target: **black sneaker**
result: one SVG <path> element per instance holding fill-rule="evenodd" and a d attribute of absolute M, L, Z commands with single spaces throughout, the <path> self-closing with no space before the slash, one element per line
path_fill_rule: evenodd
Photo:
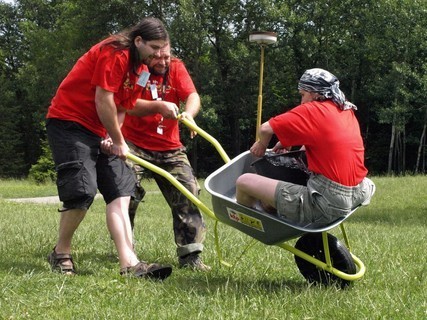
<path fill-rule="evenodd" d="M 162 265 L 155 263 L 148 264 L 147 262 L 142 261 L 132 267 L 126 267 L 121 269 L 120 272 L 121 275 L 129 275 L 137 277 L 143 277 L 155 279 L 162 280 L 166 279 L 172 272 L 172 267 L 168 265 Z"/>
<path fill-rule="evenodd" d="M 198 254 L 190 254 L 184 257 L 179 257 L 179 264 L 180 268 L 189 268 L 195 271 L 200 271 L 207 272 L 211 270 L 211 267 L 203 263 L 201 259 Z"/>

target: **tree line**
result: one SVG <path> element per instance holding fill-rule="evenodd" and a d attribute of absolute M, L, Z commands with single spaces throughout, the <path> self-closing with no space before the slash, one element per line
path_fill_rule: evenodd
<path fill-rule="evenodd" d="M 44 120 L 48 105 L 59 84 L 78 58 L 96 42 L 135 23 L 144 16 L 154 16 L 164 21 L 170 33 L 173 52 L 186 63 L 202 99 L 202 109 L 196 120 L 199 126 L 214 136 L 231 158 L 248 149 L 255 140 L 257 103 L 259 82 L 260 46 L 248 41 L 250 33 L 256 31 L 274 31 L 278 42 L 265 48 L 265 57 L 263 87 L 263 121 L 298 104 L 297 82 L 304 70 L 315 67 L 327 69 L 337 76 L 348 99 L 358 106 L 356 113 L 360 123 L 366 150 L 366 165 L 372 174 L 426 173 L 427 75 L 427 2 L 423 0 L 161 0 L 142 1 L 122 0 L 16 0 L 12 5 L 0 0 L 0 114 L 0 177 L 26 177 L 33 165 L 44 161 L 47 153 Z M 184 127 L 182 134 L 198 176 L 203 177 L 219 167 L 222 161 L 212 146 L 201 138 L 190 140 Z"/>

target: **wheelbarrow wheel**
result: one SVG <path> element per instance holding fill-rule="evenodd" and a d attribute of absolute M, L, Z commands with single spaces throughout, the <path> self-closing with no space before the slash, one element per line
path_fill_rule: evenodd
<path fill-rule="evenodd" d="M 302 258 L 295 256 L 296 263 L 301 273 L 309 283 L 328 285 L 338 285 L 339 287 L 344 288 L 350 285 L 352 281 L 346 280 L 324 270 Z M 330 234 L 327 235 L 332 266 L 341 271 L 348 274 L 356 274 L 356 266 L 349 251 L 347 249 L 337 238 Z M 326 262 L 322 237 L 322 233 L 307 233 L 300 237 L 296 243 L 295 248 L 323 262 Z"/>

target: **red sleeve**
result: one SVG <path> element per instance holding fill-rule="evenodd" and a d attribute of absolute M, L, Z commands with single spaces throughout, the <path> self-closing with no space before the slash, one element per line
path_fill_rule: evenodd
<path fill-rule="evenodd" d="M 184 64 L 181 60 L 173 60 L 174 66 L 171 70 L 174 74 L 170 76 L 171 81 L 173 81 L 176 83 L 171 83 L 171 86 L 175 88 L 178 95 L 179 101 L 185 101 L 190 94 L 197 91 L 191 78 Z"/>
<path fill-rule="evenodd" d="M 306 105 L 300 105 L 285 113 L 279 115 L 270 119 L 269 123 L 272 128 L 274 133 L 282 144 L 284 146 L 294 146 L 311 144 L 315 135 L 313 132 L 313 122 L 310 121 L 311 115 Z"/>
<path fill-rule="evenodd" d="M 122 84 L 124 77 L 128 71 L 129 66 L 128 61 L 128 51 L 124 50 L 117 51 L 113 48 L 109 46 L 104 46 L 102 48 L 95 66 L 93 76 L 91 80 L 91 85 L 98 86 L 108 91 L 113 92 L 118 92 Z"/>

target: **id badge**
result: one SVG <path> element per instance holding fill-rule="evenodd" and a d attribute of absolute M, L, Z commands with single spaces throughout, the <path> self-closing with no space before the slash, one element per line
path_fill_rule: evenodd
<path fill-rule="evenodd" d="M 157 134 L 162 135 L 163 135 L 163 129 L 164 127 L 163 122 L 163 118 L 162 116 L 158 124 L 157 129 Z"/>
<path fill-rule="evenodd" d="M 146 71 L 143 71 L 139 78 L 137 82 L 137 84 L 141 86 L 141 87 L 145 87 L 149 79 L 150 73 Z"/>
<path fill-rule="evenodd" d="M 157 100 L 158 99 L 158 95 L 157 88 L 156 84 L 151 84 L 150 87 L 150 89 L 152 97 L 153 100 Z"/>

